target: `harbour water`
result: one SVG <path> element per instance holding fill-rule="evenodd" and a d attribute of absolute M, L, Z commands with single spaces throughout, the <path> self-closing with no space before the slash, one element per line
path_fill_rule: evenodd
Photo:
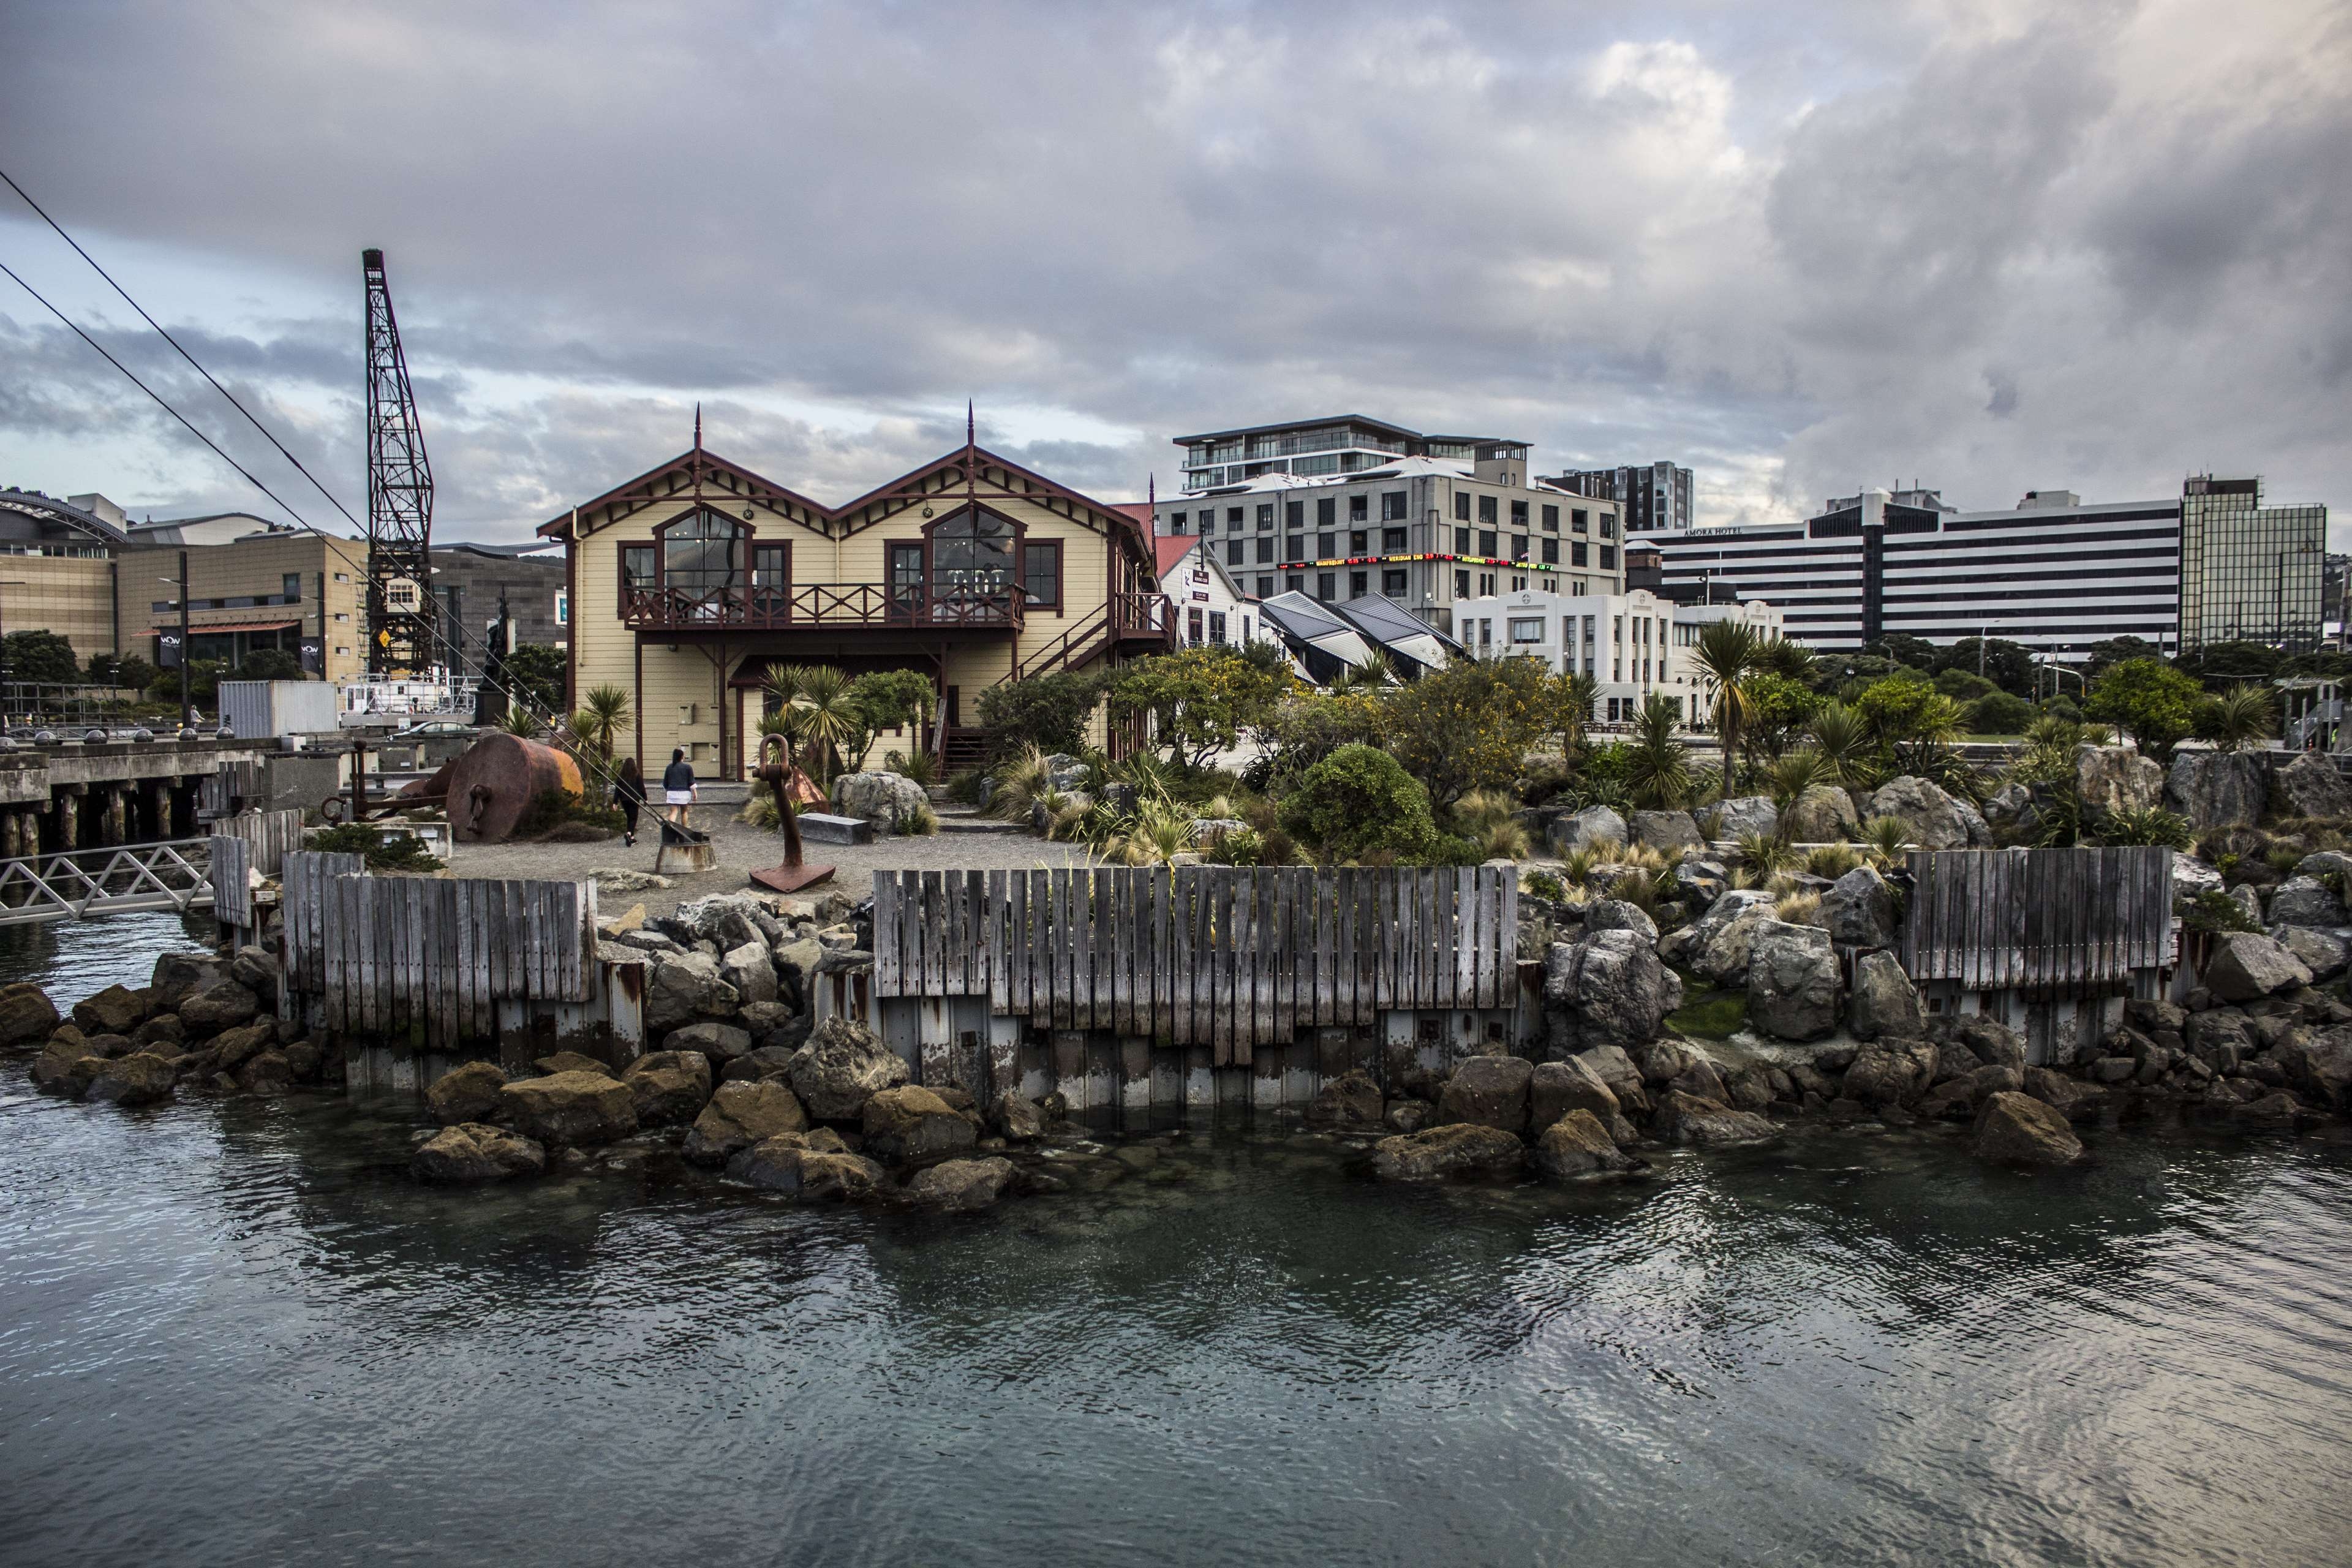
<path fill-rule="evenodd" d="M 482 1192 L 420 1189 L 404 1173 L 412 1121 L 314 1096 L 204 1100 L 129 1113 L 33 1096 L 18 1058 L 0 1066 L 0 1559 L 11 1563 L 721 1562 L 2326 1563 L 2352 1553 L 2346 1394 L 2352 1384 L 2352 1156 L 2328 1142 L 2139 1132 L 2096 1136 L 2087 1170 L 2026 1176 L 1981 1169 L 1946 1131 L 1817 1129 L 1760 1152 L 1664 1159 L 1644 1180 L 1571 1190 L 1381 1187 L 1340 1143 L 1269 1129 L 1073 1153 L 1090 1179 L 971 1218 L 797 1207 L 625 1154 L 574 1174 Z M 69 998 L 116 977 L 88 943 L 102 935 L 137 976 L 177 923 L 123 921 L 0 959 Z"/>

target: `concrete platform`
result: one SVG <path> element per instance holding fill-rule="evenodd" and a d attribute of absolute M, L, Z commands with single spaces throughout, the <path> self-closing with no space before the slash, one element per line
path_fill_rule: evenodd
<path fill-rule="evenodd" d="M 803 839 L 811 842 L 847 845 L 865 845 L 874 842 L 873 826 L 861 818 L 803 811 L 797 819 Z"/>

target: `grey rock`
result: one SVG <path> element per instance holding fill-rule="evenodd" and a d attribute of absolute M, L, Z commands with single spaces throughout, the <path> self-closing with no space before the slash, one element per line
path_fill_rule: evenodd
<path fill-rule="evenodd" d="M 2351 918 L 2336 891 L 2315 877 L 2298 874 L 2281 883 L 2271 894 L 2270 919 L 2273 922 L 2289 926 L 2333 929 L 2345 926 Z M 2259 905 L 2253 912 L 2257 920 L 2262 919 Z"/>
<path fill-rule="evenodd" d="M 736 1014 L 740 994 L 722 978 L 718 959 L 705 952 L 689 952 L 662 955 L 656 961 L 645 1004 L 645 1020 L 647 1032 L 662 1036 L 703 1018 L 727 1018 Z"/>
<path fill-rule="evenodd" d="M 723 1165 L 742 1151 L 775 1135 L 805 1131 L 810 1121 L 801 1101 L 785 1083 L 772 1079 L 752 1082 L 725 1082 L 718 1086 L 690 1128 L 681 1151 L 685 1158 L 700 1165 Z"/>
<path fill-rule="evenodd" d="M 627 1067 L 621 1080 L 629 1088 L 640 1129 L 688 1124 L 698 1118 L 713 1094 L 710 1059 L 697 1051 L 664 1051 L 643 1055 Z"/>
<path fill-rule="evenodd" d="M 2185 854 L 2176 854 L 2173 858 L 2172 892 L 2175 897 L 2193 899 L 2207 891 L 2222 891 L 2224 879 L 2219 870 Z"/>
<path fill-rule="evenodd" d="M 1580 1057 L 1535 1066 L 1529 1079 L 1529 1135 L 1539 1137 L 1545 1130 L 1573 1110 L 1591 1112 L 1605 1128 L 1608 1119 L 1621 1112 L 1617 1096 L 1590 1061 Z"/>
<path fill-rule="evenodd" d="M 1844 1097 L 1874 1108 L 1914 1104 L 1927 1092 L 1937 1070 L 1938 1048 L 1927 1040 L 1888 1038 L 1863 1046 L 1846 1072 L 1843 1083 Z"/>
<path fill-rule="evenodd" d="M 1372 1163 L 1375 1174 L 1388 1180 L 1433 1180 L 1450 1176 L 1477 1174 L 1506 1174 L 1519 1170 L 1525 1163 L 1527 1151 L 1517 1135 L 1476 1123 L 1455 1123 L 1383 1139 L 1372 1147 Z"/>
<path fill-rule="evenodd" d="M 618 1080 L 597 1073 L 570 1071 L 507 1083 L 500 1090 L 502 1120 L 528 1138 L 546 1146 L 578 1147 L 612 1142 L 635 1132 L 637 1125 L 631 1091 Z"/>
<path fill-rule="evenodd" d="M 1016 1173 L 1011 1162 L 1001 1157 L 946 1161 L 919 1172 L 903 1189 L 905 1196 L 913 1203 L 948 1212 L 971 1212 L 994 1205 L 1003 1194 Z"/>
<path fill-rule="evenodd" d="M 657 930 L 642 927 L 615 934 L 610 939 L 613 944 L 622 948 L 638 950 L 638 956 L 685 952 L 685 947 L 669 935 Z"/>
<path fill-rule="evenodd" d="M 1505 1056 L 1475 1056 L 1459 1062 L 1440 1094 L 1440 1120 L 1445 1122 L 1467 1122 L 1492 1127 L 1518 1135 L 1528 1129 L 1532 1064 L 1519 1058 Z"/>
<path fill-rule="evenodd" d="M 1769 838 L 1779 831 L 1780 813 L 1771 799 L 1766 796 L 1755 795 L 1731 798 L 1709 808 L 1707 815 L 1712 817 L 1707 837 L 1717 841 L 1733 840 L 1749 835 Z"/>
<path fill-rule="evenodd" d="M 762 1189 L 785 1193 L 807 1202 L 864 1201 L 884 1194 L 890 1188 L 889 1175 L 879 1163 L 856 1153 L 817 1146 L 818 1134 L 786 1132 L 765 1139 L 737 1154 L 728 1166 L 730 1174 Z"/>
<path fill-rule="evenodd" d="M 1646 1113 L 1650 1104 L 1642 1073 L 1626 1050 L 1616 1045 L 1602 1045 L 1584 1050 L 1572 1058 L 1588 1068 L 1609 1089 L 1624 1110 Z"/>
<path fill-rule="evenodd" d="M 1000 1095 L 992 1109 L 991 1123 L 998 1134 L 1009 1142 L 1032 1142 L 1044 1135 L 1045 1117 L 1037 1103 L 1017 1090 L 1008 1089 Z M 1374 1120 L 1379 1121 L 1379 1111 L 1376 1106 Z"/>
<path fill-rule="evenodd" d="M 2315 983 L 2324 983 L 2343 974 L 2352 964 L 2352 951 L 2345 941 L 2326 931 L 2299 926 L 2282 925 L 2273 928 L 2268 934 L 2310 971 Z"/>
<path fill-rule="evenodd" d="M 1882 951 L 1864 954 L 1856 963 L 1854 984 L 1848 1008 L 1849 1028 L 1858 1038 L 1873 1039 L 1888 1035 L 1915 1037 L 1924 1029 L 1925 1016 L 1919 994 L 1894 953 Z"/>
<path fill-rule="evenodd" d="M 1671 856 L 1684 849 L 1703 847 L 1704 841 L 1690 813 L 1680 811 L 1637 811 L 1633 814 L 1630 825 L 1635 842 L 1659 850 Z"/>
<path fill-rule="evenodd" d="M 1813 1040 L 1832 1032 L 1836 1025 L 1840 978 L 1839 963 L 1825 930 L 1772 921 L 1759 929 L 1751 943 L 1747 978 L 1747 1000 L 1750 1023 L 1770 1036 L 1791 1041 Z"/>
<path fill-rule="evenodd" d="M 909 816 L 930 805 L 928 793 L 911 779 L 894 772 L 845 773 L 835 781 L 833 797 L 842 815 L 862 818 L 886 830 L 901 816 Z"/>
<path fill-rule="evenodd" d="M 684 903 L 662 923 L 688 947 L 698 942 L 710 942 L 721 952 L 754 941 L 765 944 L 762 918 L 766 913 L 757 899 L 746 893 L 711 896 Z"/>
<path fill-rule="evenodd" d="M 812 1117 L 819 1121 L 845 1121 L 861 1117 L 867 1100 L 877 1092 L 907 1083 L 910 1075 L 904 1060 L 882 1043 L 871 1030 L 853 1021 L 839 1017 L 826 1019 L 794 1055 L 790 1071 L 791 1084 Z"/>
<path fill-rule="evenodd" d="M 778 977 L 767 943 L 757 937 L 725 952 L 719 962 L 719 978 L 735 991 L 740 1005 L 775 1002 L 778 997 Z"/>
<path fill-rule="evenodd" d="M 164 1057 L 146 1052 L 135 1052 L 105 1060 L 89 1081 L 84 1097 L 89 1100 L 131 1107 L 158 1103 L 172 1097 L 176 1073 L 173 1062 Z"/>
<path fill-rule="evenodd" d="M 2294 1043 L 2277 1051 L 2277 1059 L 2289 1082 L 2322 1104 L 2338 1110 L 2352 1109 L 2352 1027 L 2331 1028 L 2313 1038 Z"/>
<path fill-rule="evenodd" d="M 2077 746 L 2074 758 L 2074 782 L 2084 822 L 2096 825 L 2120 810 L 2147 810 L 2161 805 L 2167 779 L 2161 765 L 2135 751 L 2123 747 Z"/>
<path fill-rule="evenodd" d="M 662 1050 L 668 1052 L 695 1052 L 721 1066 L 754 1049 L 753 1037 L 744 1028 L 714 1021 L 691 1024 L 669 1031 L 662 1039 Z"/>
<path fill-rule="evenodd" d="M 1819 921 L 1828 931 L 1833 944 L 1845 947 L 1883 948 L 1892 945 L 1895 935 L 1895 910 L 1894 896 L 1880 874 L 1872 867 L 1861 866 L 1841 876 L 1822 897 Z"/>
<path fill-rule="evenodd" d="M 1664 1140 L 1679 1145 L 1706 1148 L 1722 1147 L 1761 1142 L 1776 1136 L 1778 1130 L 1767 1118 L 1754 1112 L 1737 1110 L 1720 1102 L 1704 1100 L 1678 1091 L 1669 1091 L 1661 1100 L 1653 1125 Z"/>
<path fill-rule="evenodd" d="M 1978 1115 L 1972 1149 L 1979 1157 L 2001 1163 L 2052 1166 L 2070 1164 L 2082 1158 L 2084 1150 L 2063 1115 L 2053 1107 L 2021 1092 L 2001 1092 L 1990 1095 Z"/>
<path fill-rule="evenodd" d="M 1362 1069 L 1351 1069 L 1326 1079 L 1306 1112 L 1309 1123 L 1331 1126 L 1380 1126 L 1385 1110 L 1381 1088 Z"/>
<path fill-rule="evenodd" d="M 161 1010 L 175 1010 L 180 1001 L 224 978 L 224 969 L 217 960 L 203 954 L 169 952 L 158 956 L 153 967 L 149 989 L 153 994 L 155 1006 Z"/>
<path fill-rule="evenodd" d="M 1791 805 L 1782 822 L 1782 829 L 1791 843 L 1812 844 L 1848 841 L 1858 829 L 1860 819 L 1849 792 L 1832 784 L 1819 784 L 1809 786 Z"/>
<path fill-rule="evenodd" d="M 1728 889 L 1729 868 L 1720 861 L 1692 856 L 1675 866 L 1673 876 L 1673 896 L 1691 908 L 1704 909 L 1708 907 Z"/>
<path fill-rule="evenodd" d="M 117 984 L 74 1004 L 71 1012 L 73 1022 L 86 1036 L 114 1035 L 130 1036 L 144 1022 L 149 1013 L 150 994 Z"/>
<path fill-rule="evenodd" d="M 1654 944 L 1659 931 L 1653 919 L 1638 906 L 1627 901 L 1605 898 L 1590 900 L 1584 907 L 1584 928 L 1586 934 L 1611 930 L 1629 931 Z"/>
<path fill-rule="evenodd" d="M 1654 945 L 1633 931 L 1617 930 L 1591 933 L 1572 943 L 1553 943 L 1545 959 L 1544 995 L 1546 1006 L 1559 1020 L 1568 1039 L 1580 1046 L 1633 1043 L 1655 1038 L 1667 1014 L 1679 1003 L 1679 986 L 1657 958 Z"/>
<path fill-rule="evenodd" d="M 183 999 L 176 1012 L 191 1036 L 205 1037 L 250 1022 L 260 1010 L 259 997 L 249 988 L 233 980 L 222 979 Z"/>
<path fill-rule="evenodd" d="M 1922 849 L 1937 850 L 1969 847 L 1972 826 L 1958 809 L 1952 797 L 1932 782 L 1911 775 L 1900 775 L 1882 786 L 1871 795 L 1867 812 L 1873 816 L 1891 816 L 1904 824 L 1909 840 Z"/>
<path fill-rule="evenodd" d="M 426 1089 L 427 1107 L 435 1121 L 445 1128 L 462 1124 L 487 1122 L 500 1111 L 500 1093 L 509 1078 L 496 1062 L 478 1060 L 464 1063 L 436 1079 Z"/>
<path fill-rule="evenodd" d="M 2306 752 L 2287 765 L 2275 770 L 2271 780 L 2271 797 L 2273 809 L 2283 816 L 2338 820 L 2352 817 L 2352 783 L 2340 773 L 2332 759 L 2319 753 Z"/>
<path fill-rule="evenodd" d="M 1537 1139 L 1532 1158 L 1540 1173 L 1553 1180 L 1567 1180 L 1624 1170 L 1633 1163 L 1621 1151 L 1603 1122 L 1589 1110 L 1576 1108 L 1546 1128 Z"/>
<path fill-rule="evenodd" d="M 2243 1003 L 2310 984 L 2312 973 L 2281 944 L 2254 933 L 2234 932 L 2218 937 L 2202 977 L 2203 984 L 2224 1002 Z"/>
<path fill-rule="evenodd" d="M 281 976 L 281 967 L 276 956 L 257 945 L 236 949 L 228 964 L 228 976 L 256 993 L 265 1009 L 276 1009 Z"/>
<path fill-rule="evenodd" d="M 2268 804 L 2268 764 L 2262 754 L 2252 751 L 2231 753 L 2183 750 L 2174 754 L 2163 792 L 2163 805 L 2183 817 L 2196 830 L 2258 824 Z"/>
<path fill-rule="evenodd" d="M 921 1164 L 956 1157 L 973 1149 L 978 1134 L 972 1123 L 932 1090 L 914 1084 L 883 1089 L 868 1096 L 862 1108 L 863 1149 L 874 1158 L 887 1164 Z"/>
<path fill-rule="evenodd" d="M 1596 805 L 1554 818 L 1547 830 L 1547 839 L 1553 852 L 1560 854 L 1605 843 L 1622 846 L 1631 841 L 1627 823 L 1619 814 L 1606 806 Z"/>

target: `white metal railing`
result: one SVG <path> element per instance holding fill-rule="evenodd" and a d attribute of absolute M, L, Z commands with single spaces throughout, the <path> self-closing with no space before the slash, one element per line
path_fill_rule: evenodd
<path fill-rule="evenodd" d="M 191 838 L 116 848 L 85 850 L 0 860 L 0 925 L 26 924 L 137 910 L 183 910 L 212 903 L 209 838 Z"/>

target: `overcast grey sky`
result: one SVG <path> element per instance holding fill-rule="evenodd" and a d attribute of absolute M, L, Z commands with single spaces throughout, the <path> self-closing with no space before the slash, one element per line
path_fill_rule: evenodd
<path fill-rule="evenodd" d="M 146 4 L 16 1 L 0 9 L 0 162 L 360 510 L 360 249 L 384 247 L 438 480 L 440 536 L 508 539 L 683 447 L 698 398 L 712 447 L 818 498 L 841 500 L 957 442 L 969 396 L 987 443 L 1110 500 L 1173 479 L 1176 433 L 1341 411 L 1533 441 L 1540 468 L 1674 458 L 1696 468 L 1703 522 L 1801 515 L 1834 491 L 1920 479 L 1967 508 L 2010 505 L 2029 487 L 2122 500 L 2175 493 L 2184 471 L 2261 472 L 2272 500 L 2352 504 L 2352 7 L 2322 0 L 1549 5 L 891 5 Z M 107 494 L 160 517 L 260 500 L 0 278 L 0 484 Z M 331 514 L 159 347 L 16 199 L 0 189 L 0 257 L 100 334 L 316 521 Z"/>

